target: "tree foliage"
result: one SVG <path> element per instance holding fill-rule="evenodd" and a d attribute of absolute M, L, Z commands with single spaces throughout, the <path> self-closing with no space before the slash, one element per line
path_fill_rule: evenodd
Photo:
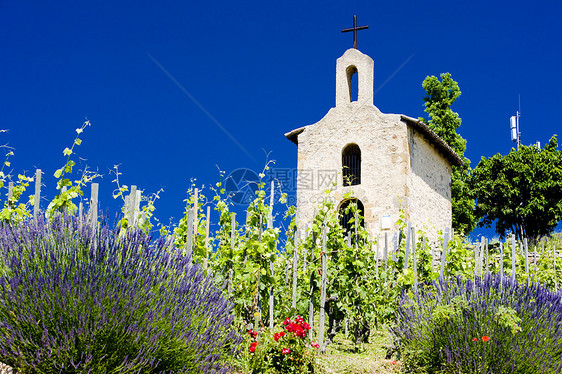
<path fill-rule="evenodd" d="M 550 140 L 544 149 L 540 149 L 536 146 L 521 146 L 519 150 L 512 149 L 510 153 L 506 155 L 497 154 L 487 159 L 483 157 L 473 172 L 472 183 L 473 192 L 478 202 L 476 209 L 477 216 L 482 217 L 481 225 L 489 226 L 496 220 L 496 232 L 503 237 L 510 231 L 521 237 L 526 237 L 534 239 L 550 234 L 562 219 L 562 152 L 558 147 L 556 134 Z"/>
<path fill-rule="evenodd" d="M 461 124 L 461 120 L 457 113 L 451 110 L 451 106 L 461 94 L 458 83 L 452 79 L 450 73 L 441 73 L 441 82 L 436 76 L 429 76 L 424 79 L 422 85 L 426 92 L 424 99 L 426 108 L 425 111 L 431 118 L 428 124 L 431 129 L 448 144 L 459 156 L 463 157 L 466 147 L 466 140 L 459 135 L 456 130 Z"/>
<path fill-rule="evenodd" d="M 427 112 L 431 119 L 427 123 L 431 129 L 449 145 L 464 161 L 462 166 L 453 166 L 451 187 L 452 217 L 453 228 L 458 232 L 465 234 L 473 230 L 477 223 L 474 213 L 474 202 L 467 184 L 470 171 L 470 161 L 463 156 L 466 149 L 466 140 L 455 131 L 461 124 L 461 118 L 450 107 L 461 94 L 458 83 L 453 80 L 450 73 L 442 73 L 440 82 L 436 76 L 427 76 L 421 85 L 427 91 L 424 99 Z"/>

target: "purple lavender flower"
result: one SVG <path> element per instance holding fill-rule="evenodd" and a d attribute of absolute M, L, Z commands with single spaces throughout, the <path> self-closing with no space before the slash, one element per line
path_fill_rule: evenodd
<path fill-rule="evenodd" d="M 481 279 L 467 281 L 459 278 L 446 280 L 429 287 L 422 287 L 410 297 L 406 295 L 400 300 L 397 312 L 397 321 L 392 330 L 398 341 L 403 355 L 406 369 L 414 371 L 421 368 L 429 373 L 438 371 L 492 373 L 561 373 L 562 363 L 562 292 L 553 292 L 538 284 L 512 282 L 499 276 L 488 275 Z"/>
<path fill-rule="evenodd" d="M 190 257 L 170 249 L 170 244 L 162 239 L 155 240 L 138 230 L 121 231 L 104 225 L 96 230 L 72 217 L 58 217 L 49 222 L 25 222 L 16 226 L 0 225 L 0 321 L 0 360 L 22 371 L 79 373 L 145 373 L 168 372 L 180 373 L 227 372 L 230 359 L 237 353 L 242 337 L 234 327 L 232 305 Z"/>

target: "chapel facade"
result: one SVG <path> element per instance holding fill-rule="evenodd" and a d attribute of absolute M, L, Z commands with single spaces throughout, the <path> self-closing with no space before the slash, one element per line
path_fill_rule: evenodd
<path fill-rule="evenodd" d="M 297 207 L 298 225 L 302 232 L 313 217 L 323 199 L 332 198 L 341 212 L 351 200 L 356 201 L 364 217 L 364 225 L 373 238 L 386 230 L 394 230 L 401 213 L 418 230 L 422 230 L 434 238 L 438 231 L 451 227 L 451 181 L 452 165 L 462 165 L 462 159 L 424 123 L 404 115 L 383 113 L 373 104 L 374 62 L 370 57 L 354 48 L 347 50 L 336 62 L 336 105 L 317 123 L 301 127 L 286 133 L 286 137 L 298 146 Z"/>

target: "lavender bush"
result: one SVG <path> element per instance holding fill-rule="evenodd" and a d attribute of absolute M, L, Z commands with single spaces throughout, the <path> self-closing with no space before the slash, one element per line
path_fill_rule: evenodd
<path fill-rule="evenodd" d="M 163 240 L 154 240 L 139 231 L 121 231 L 104 226 L 95 230 L 71 217 L 58 217 L 47 223 L 22 223 L 14 227 L 7 225 L 0 226 L 0 360 L 16 368 L 23 373 L 139 373 L 171 372 L 176 373 L 225 373 L 230 370 L 228 362 L 238 352 L 242 338 L 233 325 L 232 305 L 223 297 L 221 292 L 190 258 L 175 251 Z"/>
<path fill-rule="evenodd" d="M 404 296 L 397 311 L 397 323 L 392 329 L 399 345 L 406 371 L 422 373 L 562 373 L 562 292 L 552 292 L 538 284 L 518 284 L 490 275 L 475 281 L 455 279 L 425 287 L 412 297 Z"/>

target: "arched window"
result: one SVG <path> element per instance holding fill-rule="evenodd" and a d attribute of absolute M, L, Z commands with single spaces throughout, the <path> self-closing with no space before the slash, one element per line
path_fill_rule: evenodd
<path fill-rule="evenodd" d="M 348 66 L 346 70 L 348 86 L 349 86 L 349 94 L 350 102 L 359 100 L 358 99 L 358 89 L 359 85 L 358 78 L 357 69 L 355 66 L 351 65 L 352 66 Z"/>
<path fill-rule="evenodd" d="M 348 186 L 359 185 L 361 182 L 361 150 L 357 144 L 352 143 L 348 145 L 343 149 L 342 154 L 342 165 L 343 185 Z"/>
<path fill-rule="evenodd" d="M 340 225 L 344 230 L 347 236 L 351 236 L 353 240 L 351 241 L 355 242 L 354 236 L 355 232 L 355 213 L 353 209 L 348 209 L 351 204 L 356 204 L 360 227 L 364 227 L 364 219 L 361 217 L 364 217 L 364 207 L 362 203 L 359 199 L 348 199 L 343 201 L 340 205 L 339 210 L 339 221 Z"/>

